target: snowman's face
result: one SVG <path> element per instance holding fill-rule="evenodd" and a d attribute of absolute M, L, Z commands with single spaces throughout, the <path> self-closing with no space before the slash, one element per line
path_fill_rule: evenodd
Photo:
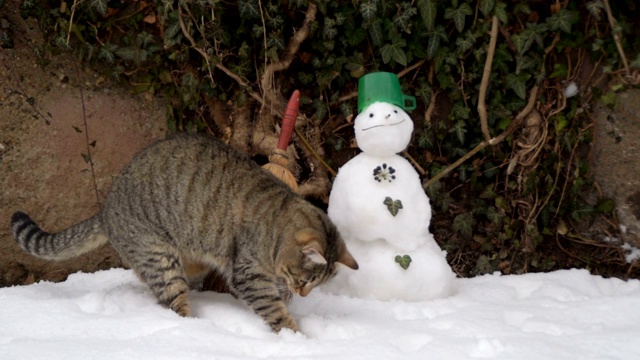
<path fill-rule="evenodd" d="M 412 132 L 414 127 L 413 122 L 406 112 L 399 107 L 389 103 L 377 102 L 367 107 L 356 117 L 354 127 L 356 137 L 359 148 L 364 152 L 370 155 L 377 156 L 389 156 L 399 153 L 407 147 L 410 141 Z"/>

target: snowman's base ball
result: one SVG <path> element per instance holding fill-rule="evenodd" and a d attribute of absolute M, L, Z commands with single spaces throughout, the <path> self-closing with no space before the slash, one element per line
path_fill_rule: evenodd
<path fill-rule="evenodd" d="M 404 252 L 390 245 L 382 240 L 362 242 L 357 240 L 349 241 L 349 250 L 359 263 L 360 268 L 356 271 L 349 271 L 343 268 L 330 282 L 323 286 L 324 290 L 334 294 L 344 295 L 359 298 L 373 298 L 384 301 L 396 300 L 413 301 L 423 301 L 446 297 L 452 295 L 455 276 L 447 262 L 443 252 L 436 246 L 425 245 L 409 252 Z M 408 255 L 412 258 L 409 267 L 405 270 L 395 260 L 397 255 Z"/>

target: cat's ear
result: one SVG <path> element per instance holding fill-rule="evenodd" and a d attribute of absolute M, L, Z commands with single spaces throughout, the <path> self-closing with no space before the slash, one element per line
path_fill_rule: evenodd
<path fill-rule="evenodd" d="M 312 262 L 316 264 L 322 265 L 326 265 L 327 263 L 326 259 L 324 257 L 317 248 L 314 243 L 311 243 L 303 247 L 302 251 L 305 256 Z"/>
<path fill-rule="evenodd" d="M 343 241 L 340 241 L 338 248 L 338 258 L 336 262 L 341 263 L 354 270 L 358 270 L 359 266 L 357 262 L 353 256 L 351 255 Z"/>
<path fill-rule="evenodd" d="M 314 263 L 323 265 L 328 263 L 323 255 L 324 252 L 321 246 L 319 241 L 321 234 L 315 230 L 310 228 L 306 228 L 298 231 L 294 235 L 297 243 L 302 246 L 301 251 L 308 259 Z"/>

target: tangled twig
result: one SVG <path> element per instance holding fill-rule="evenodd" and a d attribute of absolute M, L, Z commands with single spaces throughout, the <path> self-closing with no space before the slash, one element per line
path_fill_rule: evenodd
<path fill-rule="evenodd" d="M 94 190 L 98 206 L 101 207 L 95 171 L 95 168 L 91 151 L 92 144 L 90 142 L 89 134 L 89 130 L 87 122 L 86 110 L 82 82 L 80 82 L 79 88 L 80 92 L 81 104 L 83 121 L 86 147 L 87 151 L 87 155 L 86 159 L 90 167 L 91 172 L 92 176 Z M 78 73 L 80 72 L 78 69 Z"/>

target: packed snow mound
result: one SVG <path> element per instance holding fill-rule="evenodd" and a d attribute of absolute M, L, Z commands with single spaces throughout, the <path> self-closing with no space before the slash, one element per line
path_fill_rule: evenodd
<path fill-rule="evenodd" d="M 316 288 L 306 298 L 294 297 L 289 308 L 301 327 L 301 333 L 286 331 L 276 334 L 243 303 L 226 294 L 191 292 L 194 318 L 183 318 L 157 304 L 152 292 L 129 270 L 115 269 L 92 274 L 74 274 L 64 283 L 45 283 L 0 289 L 0 359 L 227 359 L 453 359 L 638 359 L 640 353 L 640 280 L 624 281 L 593 276 L 583 270 L 571 270 L 542 274 L 512 275 L 506 276 L 488 275 L 470 279 L 455 279 L 456 293 L 445 299 L 417 302 L 375 300 L 332 295 Z"/>

